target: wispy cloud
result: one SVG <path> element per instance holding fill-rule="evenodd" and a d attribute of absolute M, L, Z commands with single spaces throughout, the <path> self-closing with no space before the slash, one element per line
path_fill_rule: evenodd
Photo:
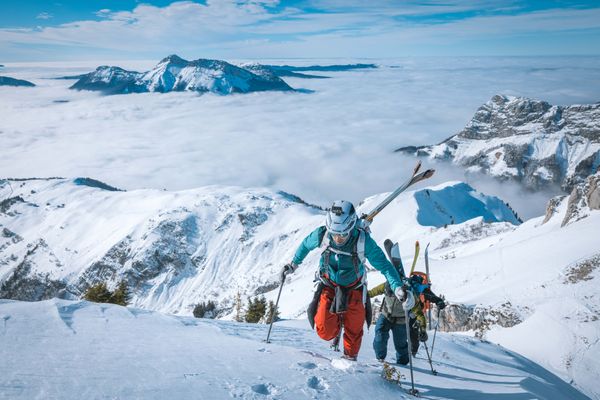
<path fill-rule="evenodd" d="M 47 20 L 53 18 L 53 14 L 52 16 L 51 14 L 46 12 L 41 12 L 43 13 L 39 13 L 36 17 L 36 19 Z"/>
<path fill-rule="evenodd" d="M 476 1 L 420 2 L 372 1 L 367 5 L 360 1 L 313 0 L 296 2 L 291 6 L 275 1 L 257 1 L 209 0 L 202 4 L 191 1 L 178 1 L 162 7 L 142 3 L 129 11 L 97 10 L 97 20 L 81 20 L 43 28 L 0 29 L 0 50 L 12 51 L 24 45 L 31 49 L 36 46 L 77 47 L 81 55 L 96 49 L 126 53 L 134 52 L 144 57 L 176 52 L 196 55 L 203 54 L 215 57 L 250 57 L 254 51 L 258 56 L 269 55 L 273 57 L 373 56 L 378 57 L 406 55 L 438 54 L 442 44 L 448 54 L 473 54 L 480 50 L 484 41 L 503 41 L 497 53 L 538 54 L 536 44 L 543 43 L 547 35 L 564 33 L 579 35 L 580 47 L 593 55 L 600 51 L 594 44 L 600 37 L 600 7 L 584 7 L 536 9 L 524 9 L 520 3 L 511 1 L 480 2 Z M 557 43 L 553 54 L 574 53 L 573 47 Z M 486 54 L 494 52 L 494 45 L 489 45 Z M 519 40 L 523 35 L 527 36 L 527 41 Z"/>

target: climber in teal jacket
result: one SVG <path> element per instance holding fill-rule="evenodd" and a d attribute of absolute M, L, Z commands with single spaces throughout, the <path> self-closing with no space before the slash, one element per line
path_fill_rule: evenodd
<path fill-rule="evenodd" d="M 326 266 L 326 253 L 321 255 L 319 268 L 321 276 L 324 276 L 336 285 L 345 286 L 349 286 L 360 281 L 365 272 L 365 267 L 364 263 L 358 262 L 358 268 L 355 268 L 353 257 L 332 253 L 329 257 L 329 262 Z M 396 269 L 389 261 L 382 250 L 372 238 L 369 233 L 365 232 L 364 255 L 371 265 L 382 273 L 386 278 L 393 290 L 401 286 L 402 283 Z M 296 252 L 292 262 L 296 265 L 300 265 L 309 252 L 320 247 L 325 234 L 331 235 L 324 225 L 316 229 L 307 236 L 301 243 Z M 351 231 L 349 240 L 340 246 L 335 246 L 336 249 L 351 254 L 357 244 L 360 232 L 358 228 L 355 228 Z"/>
<path fill-rule="evenodd" d="M 365 259 L 385 276 L 395 294 L 404 301 L 404 293 L 401 279 L 395 267 L 390 263 L 381 249 L 371 237 L 368 230 L 362 228 L 352 203 L 345 201 L 335 201 L 327 214 L 325 226 L 318 227 L 304 239 L 297 250 L 292 261 L 284 266 L 282 273 L 282 280 L 288 274 L 293 273 L 303 261 L 310 251 L 320 248 L 322 253 L 320 258 L 318 278 L 320 282 L 307 313 L 311 325 L 315 326 L 318 334 L 323 340 L 333 340 L 336 348 L 342 326 L 344 331 L 344 357 L 355 361 L 360 348 L 365 320 L 370 324 L 370 301 L 367 297 Z"/>

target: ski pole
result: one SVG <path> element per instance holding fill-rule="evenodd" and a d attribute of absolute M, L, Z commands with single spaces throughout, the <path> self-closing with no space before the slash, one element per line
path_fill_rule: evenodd
<path fill-rule="evenodd" d="M 270 343 L 270 336 L 276 312 L 278 308 L 278 304 L 280 299 L 281 294 L 286 275 L 287 274 L 283 273 L 279 290 L 276 302 L 272 314 L 269 328 L 268 333 L 266 340 L 266 343 Z"/>
<path fill-rule="evenodd" d="M 430 243 L 428 243 L 425 249 L 425 253 L 424 254 L 426 270 L 427 282 L 431 288 L 431 281 L 429 269 L 429 263 L 428 250 Z M 429 303 L 428 314 L 428 318 L 430 326 L 432 322 L 431 307 L 431 303 Z"/>
<path fill-rule="evenodd" d="M 412 389 L 409 390 L 409 394 L 413 395 L 417 395 L 418 391 L 415 389 L 414 384 L 413 368 L 412 355 L 412 345 L 410 335 L 410 319 L 409 310 L 405 309 L 405 320 L 407 340 L 408 345 L 409 361 L 410 368 L 411 384 Z M 413 295 L 408 293 L 407 293 L 407 295 Z"/>
<path fill-rule="evenodd" d="M 340 328 L 336 337 L 335 337 L 331 347 L 334 351 L 338 352 L 340 351 L 339 346 L 339 344 L 344 326 L 343 314 L 339 314 L 338 319 L 339 317 Z"/>
<path fill-rule="evenodd" d="M 430 354 L 428 348 L 426 340 L 425 342 L 423 342 L 426 352 L 430 366 L 432 374 L 435 375 L 437 375 L 437 371 L 433 368 L 431 355 Z"/>
<path fill-rule="evenodd" d="M 441 309 L 438 307 L 437 317 L 436 326 L 434 330 L 434 334 L 432 342 L 431 354 L 433 354 L 433 351 L 435 343 L 436 334 L 438 329 L 439 323 L 440 313 Z"/>

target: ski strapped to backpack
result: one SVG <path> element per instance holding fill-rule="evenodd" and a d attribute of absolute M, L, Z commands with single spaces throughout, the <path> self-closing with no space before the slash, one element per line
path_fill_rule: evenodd
<path fill-rule="evenodd" d="M 416 264 L 419 254 L 420 250 L 420 246 L 419 241 L 416 241 L 415 244 L 415 249 L 414 256 L 411 268 L 409 275 L 409 277 L 413 274 Z"/>
<path fill-rule="evenodd" d="M 367 225 L 371 223 L 376 215 L 377 215 L 392 201 L 409 187 L 419 182 L 429 178 L 434 174 L 435 170 L 431 169 L 418 173 L 420 169 L 421 165 L 421 161 L 418 161 L 416 165 L 410 178 L 387 197 L 368 214 L 364 215 L 361 217 L 367 224 Z"/>
<path fill-rule="evenodd" d="M 428 243 L 425 249 L 424 255 L 426 271 L 426 282 L 431 285 L 430 273 L 429 268 L 429 263 L 428 250 L 430 243 Z M 428 301 L 426 305 L 428 313 L 428 318 L 429 326 L 431 326 L 432 322 L 431 308 L 429 303 Z"/>

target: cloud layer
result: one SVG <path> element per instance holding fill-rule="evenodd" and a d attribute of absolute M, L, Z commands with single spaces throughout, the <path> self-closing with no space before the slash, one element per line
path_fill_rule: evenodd
<path fill-rule="evenodd" d="M 0 146 L 3 150 L 0 166 L 3 177 L 62 176 L 90 176 L 127 189 L 147 187 L 181 189 L 210 185 L 266 186 L 295 193 L 309 201 L 325 205 L 337 198 L 359 201 L 368 196 L 392 190 L 404 180 L 415 161 L 401 157 L 392 151 L 400 146 L 436 143 L 461 130 L 480 105 L 499 93 L 539 98 L 555 104 L 589 103 L 600 101 L 600 58 L 579 58 L 575 64 L 570 58 L 451 58 L 386 60 L 379 69 L 332 73 L 332 79 L 316 80 L 287 79 L 292 86 L 313 89 L 315 93 L 261 93 L 227 96 L 182 93 L 160 94 L 155 93 L 102 97 L 94 93 L 69 91 L 69 81 L 42 79 L 51 76 L 69 75 L 88 71 L 97 64 L 70 68 L 45 65 L 8 65 L 4 74 L 34 81 L 36 88 L 0 88 Z M 492 194 L 499 194 L 523 215 L 529 217 L 543 212 L 544 201 L 521 197 L 520 191 L 483 180 L 471 181 Z M 438 173 L 431 183 L 464 178 L 461 170 L 438 166 Z M 141 70 L 150 66 L 127 62 L 122 67 Z M 323 65 L 341 60 L 322 60 Z"/>

